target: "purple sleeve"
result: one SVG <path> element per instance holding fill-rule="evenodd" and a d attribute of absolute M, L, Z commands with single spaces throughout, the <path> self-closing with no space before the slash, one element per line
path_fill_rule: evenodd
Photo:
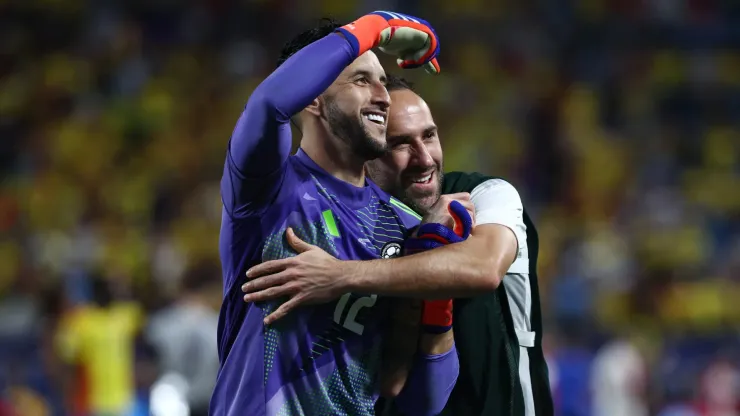
<path fill-rule="evenodd" d="M 339 35 L 332 34 L 307 46 L 287 60 L 255 89 L 237 123 L 229 143 L 222 181 L 222 196 L 224 204 L 230 214 L 255 212 L 273 199 L 282 181 L 285 164 L 292 146 L 290 118 L 304 108 L 328 88 L 346 66 L 353 62 L 354 58 L 349 42 Z"/>
<path fill-rule="evenodd" d="M 456 349 L 454 344 L 450 351 L 437 355 L 418 355 L 412 368 L 408 379 L 404 388 L 396 398 L 396 404 L 403 414 L 407 416 L 419 416 L 436 415 L 441 413 L 448 400 L 457 380 L 459 372 L 459 363 Z"/>

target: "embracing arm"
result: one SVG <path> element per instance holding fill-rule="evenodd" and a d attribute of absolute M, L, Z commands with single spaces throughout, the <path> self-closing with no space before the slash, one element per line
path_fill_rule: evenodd
<path fill-rule="evenodd" d="M 513 232 L 507 227 L 497 224 L 485 224 L 475 227 L 467 240 L 417 254 L 386 260 L 358 261 L 346 262 L 347 283 L 353 292 L 395 296 L 412 296 L 426 299 L 464 297 L 496 289 L 516 257 L 517 241 Z"/>
<path fill-rule="evenodd" d="M 523 219 L 523 206 L 519 194 L 512 185 L 502 179 L 491 179 L 477 186 L 469 196 L 474 205 L 477 226 L 466 241 L 409 256 L 382 261 L 355 262 L 348 267 L 350 274 L 348 284 L 358 292 L 431 298 L 465 297 L 494 290 L 517 258 L 520 244 L 526 244 L 526 234 Z"/>
<path fill-rule="evenodd" d="M 523 208 L 517 192 L 510 184 L 500 180 L 491 180 L 477 187 L 470 196 L 475 208 L 477 225 L 467 240 L 400 258 L 364 261 L 340 261 L 321 249 L 299 240 L 289 228 L 286 233 L 287 241 L 300 255 L 293 257 L 265 262 L 247 270 L 248 281 L 242 287 L 245 302 L 267 301 L 288 295 L 292 297 L 264 320 L 268 324 L 280 318 L 299 305 L 309 303 L 318 303 L 337 298 L 346 292 L 371 293 L 381 295 L 427 299 L 445 299 L 470 296 L 495 290 L 508 270 L 528 266 L 526 257 L 517 260 L 520 243 L 526 250 L 526 230 L 523 220 Z"/>
<path fill-rule="evenodd" d="M 307 46 L 287 60 L 255 89 L 237 123 L 229 143 L 222 190 L 225 205 L 229 208 L 235 208 L 255 198 L 267 199 L 273 196 L 274 185 L 281 180 L 279 173 L 291 150 L 292 142 L 289 122 L 291 117 L 299 112 L 321 94 L 354 59 L 353 51 L 349 42 L 341 34 L 331 34 Z"/>

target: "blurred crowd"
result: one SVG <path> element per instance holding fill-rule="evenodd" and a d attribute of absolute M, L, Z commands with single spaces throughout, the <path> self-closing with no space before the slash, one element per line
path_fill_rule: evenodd
<path fill-rule="evenodd" d="M 441 37 L 441 76 L 408 73 L 432 108 L 444 144 L 446 170 L 473 170 L 505 177 L 518 188 L 540 231 L 540 282 L 547 333 L 545 339 L 558 415 L 740 415 L 740 6 L 732 0 L 454 0 L 182 0 L 85 1 L 81 0 L 0 1 L 0 360 L 0 415 L 202 415 L 217 368 L 215 337 L 221 286 L 217 247 L 220 218 L 219 184 L 225 147 L 234 124 L 252 89 L 273 69 L 282 43 L 323 16 L 345 20 L 379 8 L 402 11 L 429 19 Z M 385 61 L 388 71 L 401 71 Z"/>

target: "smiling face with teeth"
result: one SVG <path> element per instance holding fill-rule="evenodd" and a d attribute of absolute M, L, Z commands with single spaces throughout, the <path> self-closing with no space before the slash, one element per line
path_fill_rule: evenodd
<path fill-rule="evenodd" d="M 348 147 L 355 157 L 363 161 L 372 160 L 387 153 L 386 139 L 387 111 L 390 104 L 390 98 L 385 87 L 385 72 L 374 52 L 366 52 L 346 68 L 329 88 L 308 108 L 310 112 L 319 118 L 324 129 L 331 133 L 329 140 L 337 140 L 339 148 Z"/>
<path fill-rule="evenodd" d="M 387 139 L 389 150 L 388 154 L 378 159 L 365 163 L 368 174 L 379 186 L 419 212 L 424 213 L 436 202 L 440 195 L 443 172 L 443 161 L 441 145 L 430 109 L 421 97 L 409 89 L 391 90 L 392 104 L 389 111 Z"/>

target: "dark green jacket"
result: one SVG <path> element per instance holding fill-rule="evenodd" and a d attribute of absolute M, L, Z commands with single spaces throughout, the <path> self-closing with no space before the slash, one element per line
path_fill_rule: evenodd
<path fill-rule="evenodd" d="M 471 298 L 455 299 L 453 308 L 454 318 L 454 336 L 460 362 L 460 373 L 455 387 L 442 415 L 449 416 L 501 416 L 506 415 L 519 416 L 524 415 L 524 402 L 518 375 L 519 344 L 515 332 L 505 288 L 502 283 L 496 291 Z M 542 348 L 542 320 L 537 276 L 538 238 L 536 230 L 525 209 L 524 211 L 530 266 L 530 280 L 532 301 L 531 320 L 532 330 L 536 332 L 535 346 L 529 349 L 530 369 L 535 406 L 536 416 L 552 416 L 554 411 L 549 385 L 548 371 Z M 444 176 L 443 194 L 470 192 L 478 185 L 495 177 L 474 173 L 451 172 Z M 390 409 L 389 415 L 402 416 L 399 412 Z"/>

